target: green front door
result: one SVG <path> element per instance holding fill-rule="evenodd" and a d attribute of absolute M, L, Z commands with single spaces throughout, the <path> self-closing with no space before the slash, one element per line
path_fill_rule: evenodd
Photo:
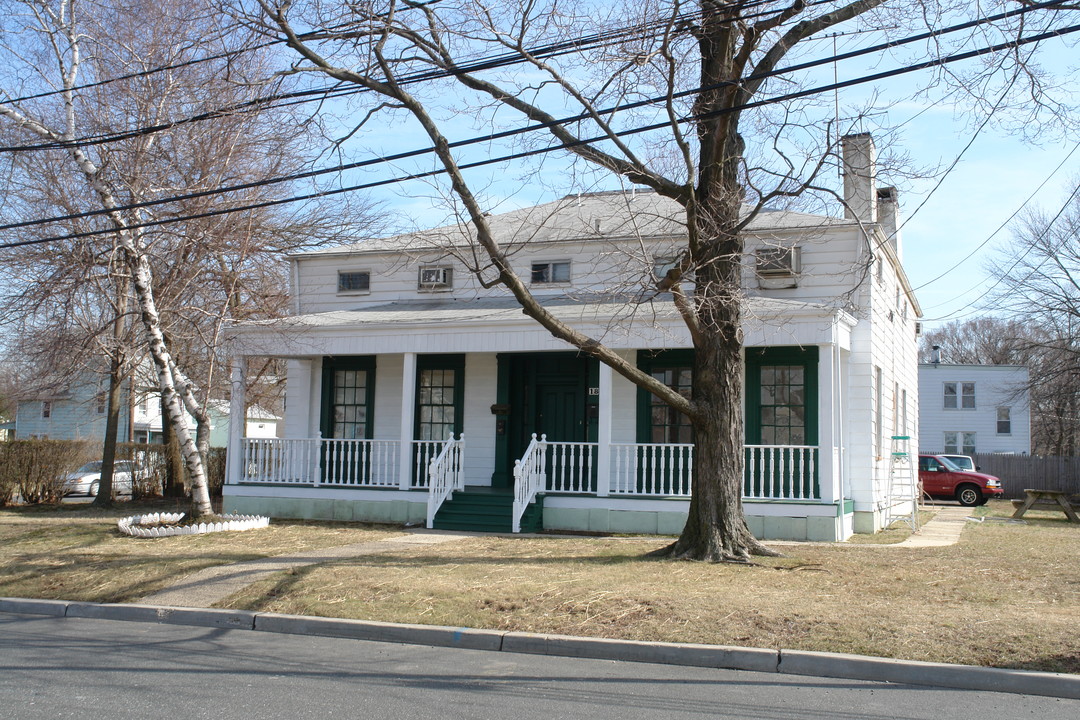
<path fill-rule="evenodd" d="M 496 445 L 496 469 L 492 481 L 493 487 L 513 487 L 513 463 L 522 457 L 535 433 L 538 439 L 545 434 L 549 442 L 585 442 L 590 439 L 589 398 L 590 360 L 573 353 L 499 354 L 499 397 Z"/>

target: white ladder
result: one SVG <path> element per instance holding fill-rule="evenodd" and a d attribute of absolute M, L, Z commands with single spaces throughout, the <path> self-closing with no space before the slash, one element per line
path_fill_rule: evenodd
<path fill-rule="evenodd" d="M 918 532 L 920 528 L 919 512 L 920 494 L 918 479 L 915 473 L 909 448 L 910 436 L 892 436 L 890 463 L 883 528 L 887 528 L 897 520 L 904 520 L 911 528 L 913 532 Z"/>

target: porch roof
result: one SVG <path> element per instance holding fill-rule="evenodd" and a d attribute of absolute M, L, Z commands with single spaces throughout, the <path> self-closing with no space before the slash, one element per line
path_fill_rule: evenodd
<path fill-rule="evenodd" d="M 412 352 L 497 352 L 566 350 L 566 344 L 554 338 L 523 311 L 512 297 L 488 297 L 466 300 L 449 298 L 399 301 L 352 310 L 304 314 L 273 320 L 239 324 L 230 329 L 235 354 L 285 357 Z M 544 306 L 558 319 L 614 348 L 675 348 L 691 346 L 689 335 L 673 302 L 666 300 L 629 301 L 625 298 L 577 295 L 543 298 Z M 857 321 L 844 311 L 826 305 L 771 298 L 749 298 L 743 310 L 743 329 L 747 345 L 839 344 L 843 349 L 850 346 L 850 331 Z"/>

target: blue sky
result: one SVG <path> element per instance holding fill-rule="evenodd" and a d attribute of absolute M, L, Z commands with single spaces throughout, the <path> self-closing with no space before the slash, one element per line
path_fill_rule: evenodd
<path fill-rule="evenodd" d="M 940 169 L 936 174 L 920 179 L 881 179 L 900 188 L 904 265 L 924 311 L 924 325 L 930 329 L 952 319 L 965 319 L 988 311 L 982 304 L 993 280 L 987 276 L 987 260 L 1009 244 L 1011 236 L 1010 217 L 1025 207 L 1056 211 L 1080 175 L 1080 150 L 1069 156 L 1076 143 L 1060 136 L 1071 134 L 1064 127 L 1050 125 L 1050 133 L 1030 142 L 992 123 L 981 130 L 965 153 L 979 119 L 952 102 L 935 104 L 934 98 L 918 98 L 917 91 L 926 78 L 923 72 L 840 91 L 841 116 L 862 104 L 870 104 L 880 114 L 868 121 L 884 128 L 901 126 L 892 150 L 908 154 L 912 167 Z M 512 169 L 485 170 L 477 188 L 496 212 L 554 199 L 571 190 L 558 160 L 550 158 L 542 174 L 523 181 Z M 437 193 L 429 184 L 414 182 L 382 189 L 374 195 L 399 217 L 419 228 L 437 226 L 447 219 Z M 424 146 L 423 135 L 396 127 L 366 131 L 361 136 L 369 151 L 391 153 Z M 1074 39 L 1045 41 L 1039 49 L 1044 64 L 1069 82 L 1076 71 Z M 840 65 L 837 76 L 841 80 L 902 66 L 914 56 L 902 57 L 875 57 Z M 458 116 L 451 124 L 451 141 L 485 132 L 485 120 Z M 807 74 L 807 82 L 820 85 L 833 82 L 832 65 Z M 432 167 L 430 157 L 415 164 L 403 164 L 393 169 L 393 175 Z M 841 53 L 854 44 L 878 42 L 858 33 L 841 41 Z M 807 49 L 813 56 L 832 54 L 831 40 Z M 879 133 L 879 128 L 854 124 L 854 129 Z M 601 180 L 601 188 L 618 186 L 608 178 Z M 941 172 L 963 153 L 953 170 Z M 831 94 L 821 105 L 831 109 Z M 376 173 L 385 177 L 386 167 Z"/>

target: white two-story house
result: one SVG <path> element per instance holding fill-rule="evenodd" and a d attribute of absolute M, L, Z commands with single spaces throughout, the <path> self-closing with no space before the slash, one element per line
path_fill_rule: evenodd
<path fill-rule="evenodd" d="M 931 362 L 919 365 L 919 447 L 922 452 L 971 455 L 986 453 L 1029 454 L 1031 450 L 1031 432 L 1029 390 L 1029 371 L 1025 366 L 953 364 Z"/>
<path fill-rule="evenodd" d="M 274 516 L 423 523 L 452 528 L 679 533 L 686 518 L 693 455 L 688 421 L 604 365 L 582 356 L 527 317 L 502 287 L 483 287 L 466 267 L 474 257 L 468 225 L 451 227 L 292 256 L 292 317 L 235 328 L 233 414 L 242 414 L 244 357 L 271 356 L 289 359 L 286 409 L 282 439 L 231 438 L 225 510 Z M 917 404 L 916 302 L 901 266 L 895 191 L 876 187 L 873 142 L 867 134 L 845 139 L 846 218 L 767 210 L 753 219 L 745 233 L 745 507 L 750 528 L 759 538 L 835 540 L 880 528 L 886 504 L 892 436 L 914 432 Z M 693 344 L 670 298 L 649 290 L 686 237 L 678 205 L 649 191 L 584 194 L 490 218 L 498 240 L 511 251 L 515 269 L 554 314 L 673 387 L 689 390 Z"/>

